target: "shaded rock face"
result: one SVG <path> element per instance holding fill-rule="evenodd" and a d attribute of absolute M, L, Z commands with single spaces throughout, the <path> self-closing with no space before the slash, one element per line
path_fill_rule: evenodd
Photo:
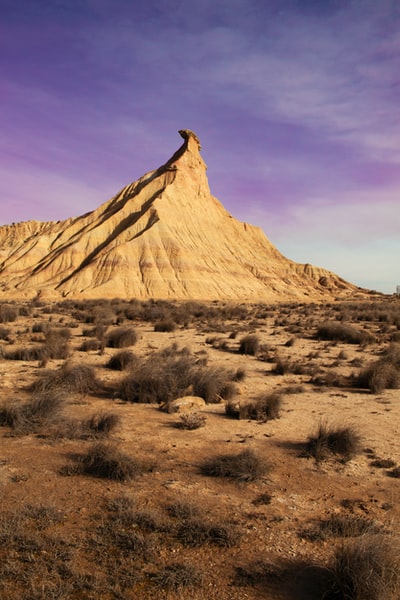
<path fill-rule="evenodd" d="M 167 163 L 124 188 L 113 198 L 92 212 L 60 222 L 26 222 L 0 227 L 0 298 L 46 296 L 80 298 L 140 298 L 252 301 L 293 300 L 316 300 L 348 295 L 358 289 L 326 270 L 296 263 L 286 258 L 272 245 L 259 228 L 238 221 L 230 215 L 216 198 L 211 195 L 206 174 L 206 166 L 200 154 L 200 144 L 196 135 L 188 130 L 182 130 L 183 144 Z"/>

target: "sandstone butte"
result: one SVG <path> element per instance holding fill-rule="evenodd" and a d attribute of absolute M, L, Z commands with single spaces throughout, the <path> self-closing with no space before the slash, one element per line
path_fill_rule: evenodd
<path fill-rule="evenodd" d="M 326 270 L 286 259 L 270 242 L 260 228 L 236 220 L 210 192 L 205 164 L 200 154 L 200 144 L 196 135 L 188 130 L 182 130 L 183 144 L 165 164 L 122 189 L 118 194 L 95 210 L 78 217 L 56 222 L 29 221 L 0 227 L 0 299 L 37 297 L 87 299 L 113 298 L 222 300 L 227 301 L 320 301 L 353 296 L 364 291 Z"/>

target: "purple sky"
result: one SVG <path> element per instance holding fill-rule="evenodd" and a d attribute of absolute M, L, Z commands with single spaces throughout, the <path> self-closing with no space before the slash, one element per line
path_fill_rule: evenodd
<path fill-rule="evenodd" d="M 0 0 L 0 224 L 29 220 L 59 220 L 95 209 L 125 185 L 165 162 L 182 143 L 177 131 L 185 127 L 194 130 L 201 140 L 212 192 L 236 218 L 261 226 L 270 240 L 290 259 L 326 267 L 356 284 L 392 294 L 400 280 L 400 5 L 396 0 Z"/>

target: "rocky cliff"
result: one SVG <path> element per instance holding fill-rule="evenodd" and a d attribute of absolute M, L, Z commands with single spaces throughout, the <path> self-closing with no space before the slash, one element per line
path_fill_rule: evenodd
<path fill-rule="evenodd" d="M 268 240 L 261 229 L 238 221 L 230 215 L 216 198 L 211 195 L 206 174 L 206 166 L 201 156 L 199 140 L 192 131 L 179 131 L 185 142 L 167 163 L 124 188 L 113 198 L 92 212 L 60 222 L 26 222 L 0 227 L 0 297 L 33 297 L 38 294 L 59 297 L 88 298 L 172 298 L 177 299 L 265 301 L 282 300 L 320 300 L 353 294 L 358 289 L 327 270 L 297 263 L 285 258 Z"/>

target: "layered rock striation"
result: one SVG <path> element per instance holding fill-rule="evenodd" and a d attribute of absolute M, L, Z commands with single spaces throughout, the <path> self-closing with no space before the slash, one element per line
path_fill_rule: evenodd
<path fill-rule="evenodd" d="M 188 130 L 182 130 L 183 144 L 167 163 L 122 189 L 116 196 L 92 212 L 60 222 L 26 222 L 0 227 L 0 297 L 34 297 L 38 294 L 59 297 L 84 298 L 146 298 L 251 301 L 296 300 L 319 300 L 352 294 L 358 289 L 327 270 L 293 262 L 282 255 L 268 240 L 260 228 L 235 220 L 210 192 L 206 172 L 206 166 L 200 154 L 200 144 L 196 135 Z"/>

